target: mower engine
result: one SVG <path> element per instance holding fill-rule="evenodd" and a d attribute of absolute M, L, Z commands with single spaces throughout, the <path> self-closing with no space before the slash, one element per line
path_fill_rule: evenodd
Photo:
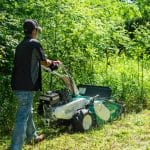
<path fill-rule="evenodd" d="M 43 108 L 44 106 L 48 108 L 49 107 L 55 107 L 63 105 L 67 103 L 68 103 L 70 98 L 69 99 L 69 94 L 67 90 L 65 88 L 64 90 L 54 91 L 47 91 L 46 94 L 41 95 L 39 99 L 38 112 L 39 115 L 43 116 L 44 114 L 44 108 Z"/>

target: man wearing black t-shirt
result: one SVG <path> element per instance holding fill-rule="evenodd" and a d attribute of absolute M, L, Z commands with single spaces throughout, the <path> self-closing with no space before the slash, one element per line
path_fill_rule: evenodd
<path fill-rule="evenodd" d="M 37 35 L 41 30 L 36 21 L 28 19 L 24 23 L 23 27 L 25 36 L 24 38 L 17 47 L 15 52 L 14 65 L 12 76 L 11 86 L 14 91 L 18 101 L 18 108 L 16 116 L 16 120 L 10 148 L 12 150 L 21 150 L 24 142 L 25 136 L 29 142 L 30 141 L 34 140 L 35 144 L 43 140 L 44 139 L 44 135 L 37 135 L 34 123 L 32 117 L 32 111 L 33 91 L 38 91 L 42 89 L 41 76 L 41 64 L 47 67 L 60 64 L 60 61 L 53 61 L 46 58 L 42 47 L 38 40 L 36 40 Z"/>

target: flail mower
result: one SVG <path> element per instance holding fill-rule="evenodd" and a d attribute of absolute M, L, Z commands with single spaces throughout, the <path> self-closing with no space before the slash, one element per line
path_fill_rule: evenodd
<path fill-rule="evenodd" d="M 63 121 L 67 121 L 69 126 L 68 126 L 70 130 L 75 131 L 86 131 L 92 128 L 92 127 L 99 126 L 103 125 L 104 123 L 113 121 L 119 118 L 121 115 L 123 111 L 123 105 L 111 99 L 111 88 L 109 87 L 100 86 L 88 85 L 80 85 L 77 87 L 74 80 L 68 72 L 64 65 L 61 65 L 60 69 L 62 67 L 63 73 L 59 73 L 59 69 L 53 71 L 49 68 L 43 67 L 47 72 L 57 77 L 62 80 L 65 86 L 64 89 L 58 90 L 52 89 L 54 90 L 49 90 L 44 94 L 41 95 L 39 99 L 38 112 L 38 114 L 42 116 L 43 117 L 45 121 L 49 122 L 63 120 Z"/>

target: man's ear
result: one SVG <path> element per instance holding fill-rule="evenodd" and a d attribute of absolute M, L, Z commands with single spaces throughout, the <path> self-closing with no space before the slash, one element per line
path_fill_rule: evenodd
<path fill-rule="evenodd" d="M 37 34 L 37 30 L 35 29 L 33 29 L 32 33 L 32 37 L 35 37 Z"/>

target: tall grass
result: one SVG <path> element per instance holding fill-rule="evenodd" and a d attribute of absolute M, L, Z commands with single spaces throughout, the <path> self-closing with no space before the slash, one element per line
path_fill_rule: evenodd
<path fill-rule="evenodd" d="M 104 59 L 100 60 L 102 61 L 93 60 L 84 64 L 84 67 L 80 67 L 80 69 L 74 69 L 71 72 L 74 77 L 77 84 L 91 84 L 105 86 L 110 86 L 112 89 L 112 97 L 119 100 L 124 101 L 126 105 L 128 111 L 134 111 L 138 112 L 147 107 L 150 108 L 149 99 L 150 101 L 150 77 L 149 79 L 150 73 L 150 64 L 147 60 L 143 60 L 139 61 L 134 59 L 130 59 L 123 55 L 119 57 L 111 57 L 109 58 L 109 62 Z M 74 65 L 74 68 L 76 65 L 76 67 L 80 65 L 79 63 Z M 87 63 L 91 63 L 91 67 L 89 64 Z"/>
<path fill-rule="evenodd" d="M 145 67 L 146 62 L 144 62 L 145 64 L 144 66 L 142 66 L 142 62 L 138 62 L 135 60 L 125 58 L 127 57 L 121 56 L 124 58 L 111 58 L 109 64 L 110 62 L 110 65 L 100 65 L 106 67 L 107 66 L 107 70 L 104 68 L 99 68 L 99 75 L 101 80 L 96 80 L 98 85 L 99 84 L 100 84 L 112 87 L 114 97 L 115 96 L 119 96 L 119 98 L 125 102 L 127 106 L 127 109 L 131 111 L 132 110 L 138 111 L 147 106 L 148 98 L 149 100 L 150 93 L 148 89 L 150 89 L 150 83 L 148 77 L 150 74 L 150 70 Z M 98 72 L 96 76 L 98 77 Z M 102 71 L 105 70 L 106 70 L 106 72 Z M 102 72 L 102 76 L 101 74 Z"/>

